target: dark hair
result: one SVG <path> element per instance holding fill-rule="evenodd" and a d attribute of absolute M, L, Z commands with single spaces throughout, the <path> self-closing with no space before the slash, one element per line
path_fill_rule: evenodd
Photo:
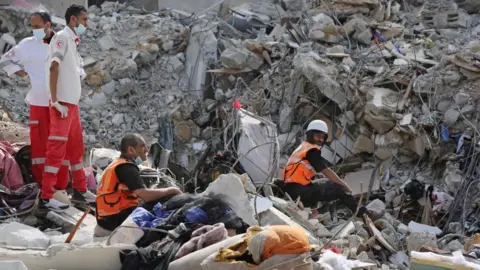
<path fill-rule="evenodd" d="M 31 17 L 35 16 L 39 16 L 42 20 L 44 23 L 51 22 L 52 22 L 51 17 L 46 11 L 38 11 L 33 13 L 32 13 Z"/>
<path fill-rule="evenodd" d="M 120 150 L 122 154 L 126 154 L 128 150 L 129 147 L 135 147 L 140 143 L 142 142 L 142 136 L 136 133 L 129 133 L 125 135 L 124 136 L 121 140 L 120 146 Z"/>
<path fill-rule="evenodd" d="M 71 22 L 70 21 L 71 16 L 78 16 L 82 11 L 87 12 L 86 8 L 84 6 L 80 5 L 73 4 L 67 9 L 65 14 L 65 18 L 67 25 Z"/>

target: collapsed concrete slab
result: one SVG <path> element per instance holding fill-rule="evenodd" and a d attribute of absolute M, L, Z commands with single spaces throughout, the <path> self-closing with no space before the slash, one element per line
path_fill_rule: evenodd
<path fill-rule="evenodd" d="M 385 88 L 372 88 L 367 91 L 367 103 L 365 107 L 365 120 L 380 134 L 384 134 L 391 130 L 395 126 L 396 122 L 392 114 L 396 112 L 398 103 L 401 97 L 399 93 Z"/>
<path fill-rule="evenodd" d="M 254 210 L 250 203 L 250 201 L 240 178 L 235 174 L 225 174 L 219 176 L 216 180 L 209 185 L 205 191 L 204 194 L 222 195 L 224 199 L 232 208 L 235 213 L 246 223 L 250 225 L 257 225 L 258 223 L 254 217 Z"/>
<path fill-rule="evenodd" d="M 296 72 L 303 75 L 311 82 L 317 86 L 319 91 L 328 98 L 337 103 L 340 108 L 346 108 L 348 102 L 346 93 L 334 78 L 338 75 L 338 70 L 332 65 L 330 65 L 317 54 L 313 52 L 308 53 L 300 53 L 296 54 L 293 63 Z"/>
<path fill-rule="evenodd" d="M 4 261 L 0 262 L 0 269 L 17 270 L 28 270 L 28 269 L 23 262 L 19 261 Z"/>
<path fill-rule="evenodd" d="M 10 248 L 21 249 L 38 249 L 45 250 L 50 244 L 50 238 L 38 229 L 16 222 L 9 223 L 0 225 L 0 245 Z"/>
<path fill-rule="evenodd" d="M 25 250 L 21 251 L 0 248 L 0 264 L 5 261 L 13 261 L 11 260 L 21 261 L 30 270 L 60 269 L 65 270 L 89 270 L 94 269 L 117 270 L 121 268 L 121 264 L 119 254 L 121 250 L 137 248 L 131 245 L 118 245 L 106 247 L 99 244 L 86 245 L 81 247 L 76 247 L 70 244 L 59 244 L 50 246 L 46 251 Z"/>

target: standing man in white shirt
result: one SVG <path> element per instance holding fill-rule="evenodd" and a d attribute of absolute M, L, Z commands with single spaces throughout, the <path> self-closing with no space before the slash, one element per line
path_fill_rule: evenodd
<path fill-rule="evenodd" d="M 32 14 L 30 18 L 30 23 L 33 30 L 33 36 L 24 39 L 5 54 L 0 60 L 0 67 L 10 76 L 16 75 L 31 83 L 31 88 L 25 99 L 26 103 L 30 105 L 30 113 L 29 120 L 31 147 L 32 171 L 32 175 L 35 181 L 41 185 L 44 168 L 47 141 L 49 134 L 49 90 L 48 90 L 45 64 L 48 58 L 49 44 L 55 34 L 51 28 L 52 23 L 50 15 L 46 12 L 40 11 Z M 68 167 L 65 160 L 57 175 L 58 180 L 55 186 L 56 190 L 65 190 L 68 184 Z"/>
<path fill-rule="evenodd" d="M 40 207 L 56 211 L 65 210 L 69 206 L 53 199 L 54 187 L 57 181 L 57 175 L 64 159 L 69 161 L 72 174 L 72 181 L 73 190 L 72 202 L 95 203 L 96 196 L 87 190 L 86 178 L 83 167 L 84 143 L 78 105 L 81 93 L 82 60 L 77 50 L 80 40 L 78 36 L 84 33 L 87 26 L 87 10 L 82 5 L 71 5 L 67 10 L 65 16 L 67 26 L 54 36 L 50 44 L 49 58 L 47 62 L 48 67 L 47 71 L 50 91 L 50 130 L 47 145 L 45 168 L 43 176 Z"/>

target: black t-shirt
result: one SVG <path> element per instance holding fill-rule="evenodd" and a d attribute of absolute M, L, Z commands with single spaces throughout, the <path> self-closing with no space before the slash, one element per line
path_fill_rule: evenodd
<path fill-rule="evenodd" d="M 328 168 L 327 164 L 328 164 L 326 160 L 321 156 L 321 150 L 319 149 L 313 148 L 309 150 L 306 155 L 306 158 L 318 174 L 319 173 L 323 171 L 322 170 Z"/>
<path fill-rule="evenodd" d="M 131 192 L 135 191 L 136 190 L 146 188 L 146 187 L 143 181 L 140 176 L 139 168 L 134 164 L 130 163 L 119 164 L 115 169 L 115 172 L 120 183 L 122 183 L 126 185 Z"/>

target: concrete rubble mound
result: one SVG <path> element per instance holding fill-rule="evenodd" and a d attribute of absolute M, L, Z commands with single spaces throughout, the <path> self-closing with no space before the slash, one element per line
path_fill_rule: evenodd
<path fill-rule="evenodd" d="M 141 167 L 141 175 L 148 187 L 179 187 L 184 193 L 158 205 L 151 211 L 139 207 L 115 231 L 100 231 L 93 209 L 76 206 L 61 214 L 52 212 L 40 216 L 37 210 L 40 191 L 29 175 L 28 107 L 23 102 L 30 85 L 21 79 L 0 74 L 0 162 L 9 158 L 22 178 L 20 187 L 5 184 L 6 170 L 0 168 L 0 269 L 38 270 L 53 269 L 339 269 L 480 269 L 480 200 L 476 195 L 480 190 L 479 174 L 480 80 L 480 3 L 472 0 L 269 0 L 238 4 L 222 1 L 205 10 L 191 14 L 163 7 L 159 10 L 148 10 L 121 2 L 106 1 L 88 7 L 89 26 L 78 46 L 86 73 L 79 107 L 88 154 L 85 161 L 91 191 L 96 192 L 102 172 L 119 155 L 118 143 L 126 131 L 139 132 L 151 146 L 148 159 Z M 325 121 L 330 132 L 321 152 L 328 165 L 352 188 L 352 194 L 369 213 L 359 217 L 340 202 L 320 202 L 316 208 L 306 208 L 300 200 L 295 201 L 277 185 L 289 157 L 304 138 L 306 125 L 315 118 Z M 0 6 L 0 49 L 5 50 L 31 34 L 27 26 L 32 9 L 19 7 L 15 1 L 12 5 Z M 208 219 L 191 225 L 188 219 L 207 201 L 214 204 L 208 208 Z M 62 14 L 55 14 L 54 25 L 57 30 L 62 29 Z M 167 211 L 165 205 L 177 204 Z"/>

